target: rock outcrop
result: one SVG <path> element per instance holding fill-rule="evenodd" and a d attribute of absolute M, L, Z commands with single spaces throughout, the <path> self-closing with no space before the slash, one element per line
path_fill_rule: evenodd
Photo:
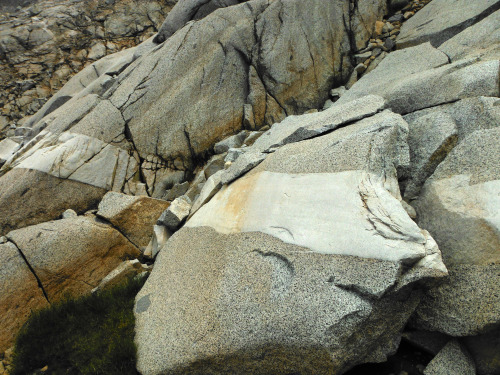
<path fill-rule="evenodd" d="M 307 1 L 297 0 L 181 0 L 166 18 L 158 34 L 138 46 L 106 56 L 83 69 L 24 123 L 23 135 L 1 141 L 0 154 L 0 245 L 7 264 L 0 267 L 0 285 L 9 285 L 0 299 L 16 306 L 5 311 L 5 320 L 14 326 L 0 341 L 6 348 L 19 326 L 13 315 L 26 319 L 28 309 L 46 305 L 67 292 L 82 294 L 151 268 L 123 258 L 146 259 L 155 266 L 135 302 L 138 369 L 142 374 L 306 374 L 342 374 L 359 364 L 384 361 L 397 350 L 402 337 L 433 355 L 423 374 L 499 374 L 500 284 L 500 168 L 500 38 L 498 32 L 499 0 L 457 1 L 466 11 L 444 0 Z M 18 294 L 32 299 L 24 308 L 15 304 Z M 8 284 L 15 271 L 26 282 Z"/>
<path fill-rule="evenodd" d="M 147 39 L 157 31 L 166 15 L 176 1 L 142 1 L 128 0 L 112 1 L 94 0 L 85 2 L 72 0 L 45 0 L 43 1 L 26 1 L 25 8 L 16 10 L 8 6 L 11 4 L 0 4 L 0 108 L 0 139 L 6 135 L 19 137 L 29 130 L 24 126 L 29 116 L 37 112 L 49 98 L 57 92 L 73 75 L 92 62 L 112 53 L 134 46 Z M 14 5 L 24 5 L 16 1 Z"/>

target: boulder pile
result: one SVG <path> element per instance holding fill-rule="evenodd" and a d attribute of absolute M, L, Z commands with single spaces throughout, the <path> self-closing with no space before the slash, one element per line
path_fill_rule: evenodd
<path fill-rule="evenodd" d="M 404 340 L 434 356 L 422 374 L 496 375 L 500 372 L 500 0 L 358 1 L 291 0 L 209 1 L 181 0 L 167 17 L 158 34 L 138 46 L 98 60 L 77 74 L 30 119 L 21 142 L 13 145 L 8 138 L 0 143 L 0 248 L 1 325 L 13 327 L 1 337 L 0 350 L 6 350 L 30 310 L 52 303 L 65 290 L 79 294 L 111 286 L 117 276 L 153 271 L 135 300 L 137 368 L 141 374 L 343 374 L 360 364 L 386 361 Z"/>

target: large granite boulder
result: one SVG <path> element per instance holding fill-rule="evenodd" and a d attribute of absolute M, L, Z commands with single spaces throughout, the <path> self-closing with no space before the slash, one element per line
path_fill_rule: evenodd
<path fill-rule="evenodd" d="M 500 324 L 500 297 L 497 292 L 500 287 L 500 279 L 498 275 L 500 268 L 500 232 L 499 211 L 500 171 L 497 154 L 500 155 L 500 127 L 490 129 L 478 130 L 469 135 L 453 149 L 425 184 L 421 194 L 415 204 L 419 217 L 419 225 L 430 231 L 438 243 L 443 254 L 443 259 L 450 271 L 450 278 L 441 286 L 430 291 L 417 311 L 415 324 L 430 330 L 436 330 L 455 336 L 468 336 L 483 333 Z"/>
<path fill-rule="evenodd" d="M 500 96 L 500 91 L 498 77 L 500 64 L 498 60 L 479 61 L 475 59 L 461 60 L 448 64 L 448 57 L 442 52 L 434 48 L 428 42 L 420 45 L 391 53 L 379 64 L 375 70 L 364 76 L 358 81 L 337 102 L 344 103 L 370 94 L 382 96 L 386 101 L 387 107 L 398 113 L 405 114 L 419 110 L 468 98 L 479 96 Z M 426 60 L 422 65 L 418 62 Z"/>
<path fill-rule="evenodd" d="M 358 363 L 383 361 L 398 347 L 401 330 L 421 298 L 418 288 L 447 274 L 435 242 L 410 219 L 398 199 L 397 174 L 408 166 L 407 125 L 400 115 L 385 111 L 324 135 L 280 147 L 246 175 L 225 186 L 197 211 L 180 230 L 172 236 L 158 255 L 153 273 L 136 299 L 136 341 L 138 345 L 138 370 L 144 374 L 267 373 L 341 373 Z"/>
<path fill-rule="evenodd" d="M 136 258 L 140 255 L 140 251 L 115 229 L 93 217 L 81 216 L 48 222 L 12 231 L 6 235 L 8 240 L 15 244 L 38 279 L 49 301 L 56 302 L 66 295 L 77 296 L 89 293 L 108 273 L 114 269 L 126 258 Z"/>

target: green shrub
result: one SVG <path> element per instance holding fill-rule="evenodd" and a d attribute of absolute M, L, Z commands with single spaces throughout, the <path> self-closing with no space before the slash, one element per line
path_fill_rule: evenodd
<path fill-rule="evenodd" d="M 49 374 L 138 374 L 135 367 L 136 357 L 136 348 L 134 342 L 134 325 L 135 321 L 133 313 L 134 299 L 144 282 L 132 279 L 125 283 L 105 292 L 76 299 L 68 299 L 33 314 L 23 328 L 17 338 L 14 353 L 14 374 L 25 374 L 30 373 L 47 365 Z"/>

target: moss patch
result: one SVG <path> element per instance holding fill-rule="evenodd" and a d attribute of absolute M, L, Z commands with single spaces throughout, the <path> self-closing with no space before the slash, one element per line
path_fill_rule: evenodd
<path fill-rule="evenodd" d="M 76 299 L 67 299 L 48 308 L 34 313 L 22 329 L 16 341 L 12 374 L 27 374 L 48 365 L 46 374 L 136 374 L 136 347 L 134 343 L 134 330 L 135 320 L 133 312 L 134 299 L 145 281 L 131 279 L 125 283 L 105 292 Z"/>

